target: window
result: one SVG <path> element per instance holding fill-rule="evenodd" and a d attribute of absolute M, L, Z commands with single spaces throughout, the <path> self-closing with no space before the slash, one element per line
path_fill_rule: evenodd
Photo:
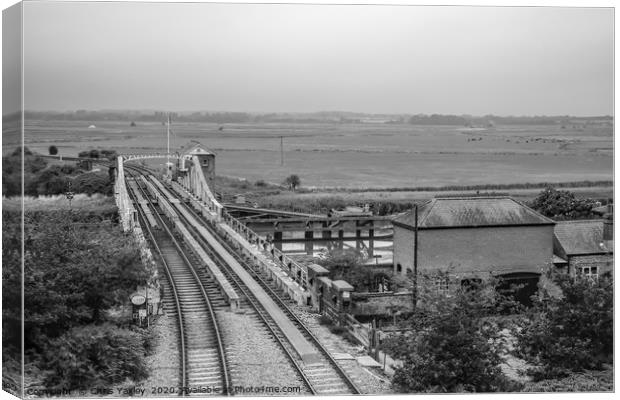
<path fill-rule="evenodd" d="M 579 270 L 579 274 L 593 280 L 597 281 L 598 279 L 598 268 L 595 266 L 586 266 L 584 267 L 580 267 Z"/>
<path fill-rule="evenodd" d="M 442 278 L 444 277 L 440 278 L 435 278 L 435 288 L 438 294 L 447 295 L 449 294 L 449 282 L 448 278 Z"/>

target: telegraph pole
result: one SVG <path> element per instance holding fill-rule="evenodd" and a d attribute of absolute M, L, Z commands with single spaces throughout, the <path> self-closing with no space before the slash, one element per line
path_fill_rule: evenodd
<path fill-rule="evenodd" d="M 418 270 L 418 213 L 418 206 L 416 203 L 414 206 L 414 262 L 413 275 L 414 273 L 413 280 L 413 310 L 415 314 L 417 305 L 417 298 L 418 286 L 417 282 Z"/>
<path fill-rule="evenodd" d="M 280 144 L 281 162 L 281 166 L 285 165 L 284 164 L 284 160 L 283 143 L 283 136 L 280 136 Z"/>
<path fill-rule="evenodd" d="M 165 165 L 169 166 L 170 145 L 170 113 L 168 113 L 167 124 L 167 164 Z"/>

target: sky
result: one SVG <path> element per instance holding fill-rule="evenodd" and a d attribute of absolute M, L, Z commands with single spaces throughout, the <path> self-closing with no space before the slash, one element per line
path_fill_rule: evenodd
<path fill-rule="evenodd" d="M 403 6 L 220 4 L 188 3 L 84 3 L 26 2 L 24 8 L 24 101 L 26 110 L 125 109 L 155 109 L 173 111 L 311 112 L 336 110 L 375 113 L 505 115 L 613 115 L 614 14 L 612 8 Z"/>

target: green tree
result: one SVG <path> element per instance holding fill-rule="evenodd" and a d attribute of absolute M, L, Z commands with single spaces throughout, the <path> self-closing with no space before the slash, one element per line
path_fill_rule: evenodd
<path fill-rule="evenodd" d="M 602 369 L 604 362 L 611 362 L 613 354 L 613 280 L 609 277 L 601 277 L 595 280 L 585 277 L 554 274 L 552 278 L 560 288 L 562 293 L 560 297 L 551 295 L 547 290 L 541 290 L 535 299 L 534 306 L 520 321 L 514 333 L 517 339 L 516 353 L 536 365 L 528 371 L 536 380 L 565 377 L 572 371 L 582 371 L 586 369 Z"/>
<path fill-rule="evenodd" d="M 58 154 L 58 149 L 55 145 L 51 145 L 48 150 L 48 151 L 50 155 L 54 155 Z"/>
<path fill-rule="evenodd" d="M 566 190 L 559 190 L 549 187 L 540 192 L 538 196 L 531 202 L 531 207 L 546 216 L 555 219 L 569 219 L 590 218 L 592 215 L 591 211 L 596 203 L 591 199 L 580 199 L 576 198 L 574 193 Z"/>
<path fill-rule="evenodd" d="M 326 268 L 330 271 L 329 276 L 331 280 L 345 280 L 354 287 L 357 292 L 364 292 L 369 290 L 372 286 L 375 274 L 372 269 L 363 265 L 363 258 L 361 252 L 351 249 L 335 249 L 328 252 L 324 260 L 319 261 L 320 265 Z"/>
<path fill-rule="evenodd" d="M 147 273 L 141 261 L 137 248 L 127 237 L 105 229 L 86 235 L 72 226 L 71 218 L 67 217 L 68 212 L 49 214 L 41 213 L 32 215 L 25 213 L 24 291 L 24 309 L 25 347 L 44 348 L 46 338 L 58 336 L 68 329 L 81 324 L 104 321 L 104 311 L 108 308 L 125 303 L 128 295 L 140 284 L 146 280 Z"/>
<path fill-rule="evenodd" d="M 294 174 L 292 174 L 285 179 L 284 183 L 290 190 L 294 191 L 301 185 L 301 181 L 298 175 Z"/>
<path fill-rule="evenodd" d="M 435 276 L 419 278 L 419 305 L 416 312 L 406 324 L 411 328 L 409 332 L 391 337 L 382 344 L 386 350 L 404 362 L 403 366 L 396 369 L 393 379 L 394 386 L 401 392 L 485 392 L 510 391 L 518 389 L 518 385 L 507 378 L 500 369 L 500 365 L 503 361 L 502 355 L 506 352 L 506 344 L 501 334 L 504 324 L 497 316 L 507 300 L 494 289 L 494 282 L 473 283 L 469 286 L 452 288 L 448 294 L 440 292 L 435 283 L 448 278 L 447 274 L 439 274 Z"/>

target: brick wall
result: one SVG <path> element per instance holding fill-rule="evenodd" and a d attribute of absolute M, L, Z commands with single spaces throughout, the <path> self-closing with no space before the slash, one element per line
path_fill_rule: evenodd
<path fill-rule="evenodd" d="M 418 272 L 431 272 L 435 270 L 449 270 L 453 273 L 463 276 L 493 272 L 497 273 L 528 272 L 540 273 L 542 268 L 551 262 L 553 253 L 553 225 L 538 226 L 474 228 L 460 229 L 437 229 L 419 230 L 418 235 L 419 250 L 418 255 Z M 413 271 L 414 247 L 414 232 L 398 226 L 394 226 L 394 267 L 396 272 L 399 264 L 403 275 L 409 267 Z"/>
<path fill-rule="evenodd" d="M 348 312 L 355 316 L 367 316 L 384 315 L 389 316 L 397 312 L 409 312 L 413 309 L 411 293 L 394 293 L 390 292 L 382 293 L 354 293 L 352 295 L 352 303 Z"/>
<path fill-rule="evenodd" d="M 573 275 L 579 271 L 583 267 L 597 267 L 597 271 L 599 276 L 607 272 L 611 273 L 613 277 L 613 255 L 609 254 L 604 254 L 602 255 L 578 256 L 570 256 L 568 261 L 569 271 L 570 274 Z"/>

